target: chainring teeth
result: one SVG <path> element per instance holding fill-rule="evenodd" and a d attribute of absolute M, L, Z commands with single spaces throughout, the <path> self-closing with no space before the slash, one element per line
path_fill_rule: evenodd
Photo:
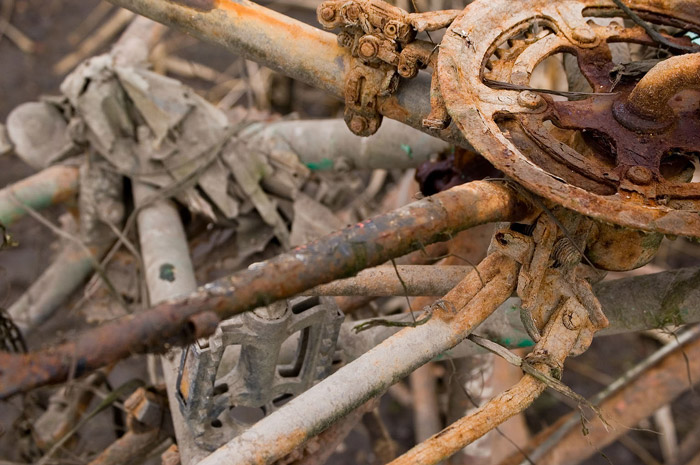
<path fill-rule="evenodd" d="M 607 44 L 615 42 L 640 42 L 641 28 L 635 25 L 626 28 L 613 22 L 609 26 L 595 23 L 593 13 L 601 17 L 619 17 L 621 13 L 612 1 L 602 0 L 567 1 L 558 3 L 534 2 L 511 2 L 507 0 L 476 0 L 452 24 L 442 43 L 438 66 L 440 85 L 448 112 L 469 142 L 500 170 L 536 193 L 566 207 L 608 223 L 644 230 L 700 237 L 700 196 L 695 196 L 696 188 L 692 187 L 681 201 L 664 199 L 653 201 L 657 195 L 654 186 L 636 188 L 608 166 L 602 158 L 601 173 L 588 175 L 585 171 L 587 163 L 575 167 L 564 160 L 553 160 L 564 168 L 559 174 L 550 171 L 551 164 L 540 166 L 528 157 L 496 121 L 502 115 L 547 113 L 540 108 L 526 107 L 519 100 L 521 88 L 495 88 L 483 80 L 500 81 L 518 86 L 528 86 L 530 78 L 537 65 L 548 57 L 560 53 L 570 53 L 579 57 L 579 67 L 583 66 L 580 53 L 594 53 L 587 56 L 597 68 L 593 71 L 580 69 L 589 84 L 600 92 L 608 67 L 596 64 L 596 53 L 606 49 L 609 66 L 614 66 Z M 656 1 L 632 0 L 632 8 L 647 17 L 662 18 L 656 22 L 672 24 L 687 20 L 688 15 L 681 10 L 677 19 L 675 10 L 663 10 Z M 677 190 L 681 185 L 662 179 L 653 168 L 653 181 Z M 617 188 L 596 189 L 588 182 L 581 183 L 576 180 L 584 178 Z M 594 156 L 603 146 L 593 146 L 584 157 Z M 544 106 L 551 115 L 552 101 L 547 97 Z M 565 175 L 567 167 L 572 173 L 578 170 L 578 178 Z M 546 143 L 538 148 L 547 156 Z M 627 168 L 623 165 L 621 174 L 625 175 Z M 671 1 L 676 7 L 683 2 Z M 578 129 L 568 128 L 573 135 Z M 573 154 L 577 149 L 566 147 Z M 605 133 L 595 137 L 605 139 Z M 573 39 L 575 30 L 579 40 Z"/>

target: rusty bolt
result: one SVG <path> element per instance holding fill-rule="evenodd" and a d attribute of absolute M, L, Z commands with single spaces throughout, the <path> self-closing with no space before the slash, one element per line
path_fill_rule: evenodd
<path fill-rule="evenodd" d="M 360 16 L 361 12 L 361 10 L 359 6 L 353 3 L 346 7 L 344 12 L 345 14 L 346 19 L 351 22 L 354 22 L 358 20 Z"/>
<path fill-rule="evenodd" d="M 597 37 L 594 31 L 590 28 L 586 26 L 579 26 L 572 31 L 572 35 L 573 39 L 581 43 L 591 43 L 595 41 Z"/>
<path fill-rule="evenodd" d="M 520 92 L 518 96 L 518 103 L 522 106 L 533 110 L 539 108 L 544 102 L 543 98 L 539 95 L 531 91 L 528 90 Z"/>
<path fill-rule="evenodd" d="M 392 39 L 396 38 L 398 34 L 398 27 L 396 23 L 392 21 L 392 22 L 387 23 L 385 27 L 384 28 L 384 34 L 388 37 Z"/>
<path fill-rule="evenodd" d="M 651 171 L 647 168 L 643 166 L 633 166 L 628 169 L 627 174 L 627 178 L 634 183 L 640 185 L 648 185 L 653 180 L 653 176 Z"/>
<path fill-rule="evenodd" d="M 572 331 L 576 331 L 580 328 L 583 323 L 583 319 L 580 314 L 576 310 L 576 306 L 572 305 L 568 305 L 562 316 L 562 322 L 564 326 L 568 329 Z"/>
<path fill-rule="evenodd" d="M 358 134 L 362 133 L 367 127 L 368 123 L 366 119 L 362 116 L 358 115 L 354 115 L 350 122 L 349 127 L 353 133 Z"/>
<path fill-rule="evenodd" d="M 334 20 L 336 14 L 335 9 L 329 6 L 325 6 L 327 7 L 323 7 L 320 11 L 320 15 L 323 20 L 329 22 Z"/>
<path fill-rule="evenodd" d="M 361 43 L 359 47 L 359 53 L 362 57 L 367 58 L 371 58 L 377 55 L 378 50 L 377 46 L 374 42 L 365 40 Z"/>

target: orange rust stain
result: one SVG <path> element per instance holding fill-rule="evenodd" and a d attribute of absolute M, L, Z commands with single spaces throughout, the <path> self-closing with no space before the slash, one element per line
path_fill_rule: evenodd
<path fill-rule="evenodd" d="M 268 32 L 277 33 L 283 31 L 297 40 L 308 40 L 316 42 L 327 42 L 332 45 L 336 46 L 335 40 L 332 41 L 328 39 L 323 31 L 303 25 L 290 24 L 290 19 L 281 15 L 278 19 L 278 14 L 270 10 L 264 11 L 259 11 L 260 6 L 257 8 L 244 5 L 231 0 L 215 0 L 217 8 L 227 11 L 230 14 L 236 15 L 240 20 L 264 23 L 270 28 Z"/>

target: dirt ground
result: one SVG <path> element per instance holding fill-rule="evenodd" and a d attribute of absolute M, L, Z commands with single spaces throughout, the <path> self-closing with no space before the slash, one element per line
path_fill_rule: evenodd
<path fill-rule="evenodd" d="M 61 59 L 76 49 L 76 45 L 68 41 L 68 34 L 78 27 L 99 2 L 95 0 L 15 0 L 11 23 L 35 42 L 37 51 L 30 54 L 20 50 L 5 37 L 0 40 L 0 121 L 4 121 L 11 110 L 20 103 L 37 99 L 39 95 L 56 93 L 64 75 L 54 73 L 51 68 Z M 565 372 L 564 381 L 578 393 L 589 397 L 604 388 L 608 377 L 615 377 L 658 348 L 658 343 L 640 334 L 597 338 L 590 349 L 575 361 L 590 370 L 570 369 Z M 20 245 L 0 252 L 0 305 L 6 307 L 32 283 L 50 261 L 56 249 L 53 233 L 28 217 L 12 227 L 10 232 Z M 39 390 L 21 399 L 0 403 L 0 460 L 21 461 L 20 446 L 15 442 L 16 436 L 8 432 L 13 429 L 31 428 L 19 413 L 22 409 L 35 410 L 45 405 L 48 390 Z M 294 95 L 281 98 L 272 106 L 283 114 L 294 110 L 302 116 L 337 116 L 340 107 L 336 101 L 303 86 L 294 86 Z M 400 451 L 409 449 L 414 435 L 410 412 L 388 395 L 382 402 L 382 415 L 392 436 L 400 444 Z M 234 62 L 231 54 L 218 48 L 181 36 L 178 56 L 185 59 L 196 57 L 197 61 L 223 72 Z M 658 266 L 670 268 L 700 264 L 700 249 L 686 240 L 679 239 L 667 244 L 655 262 Z M 556 396 L 544 394 L 527 413 L 527 422 L 533 431 L 539 430 L 571 410 Z M 673 404 L 673 415 L 680 439 L 700 417 L 700 396 L 689 391 Z M 82 431 L 85 450 L 97 452 L 114 440 L 111 412 L 104 412 L 95 419 L 89 431 Z M 641 463 L 640 458 L 618 441 L 584 463 L 588 465 L 631 465 Z M 367 438 L 356 430 L 329 463 L 345 464 L 362 463 L 369 447 Z M 660 462 L 661 453 L 654 425 L 650 423 L 639 430 L 628 431 L 627 437 L 641 446 Z M 0 188 L 31 174 L 33 170 L 13 156 L 1 159 Z M 143 358 L 119 364 L 110 377 L 113 386 L 118 386 L 132 377 L 145 376 Z M 41 335 L 28 341 L 31 348 L 39 347 L 45 342 L 43 338 L 55 329 L 50 323 Z M 311 22 L 314 16 L 305 10 L 286 9 L 286 13 L 294 13 Z M 60 328 L 61 334 L 53 334 L 54 341 L 71 336 L 70 328 L 66 329 L 64 321 Z M 205 91 L 211 84 L 189 78 L 186 83 Z M 46 211 L 47 217 L 56 222 L 63 209 L 58 207 Z M 279 79 L 280 93 L 288 89 L 286 81 Z M 95 53 L 106 51 L 106 46 L 98 49 Z"/>

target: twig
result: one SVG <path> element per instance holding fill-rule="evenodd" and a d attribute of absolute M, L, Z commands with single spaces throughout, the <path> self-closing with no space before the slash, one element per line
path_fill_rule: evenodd
<path fill-rule="evenodd" d="M 530 91 L 540 93 L 555 95 L 566 97 L 585 97 L 590 96 L 613 95 L 617 95 L 617 93 L 609 93 L 599 92 L 601 93 L 585 92 L 557 91 L 555 90 L 540 88 L 534 88 L 529 86 L 488 79 L 484 77 L 483 81 L 485 85 L 491 86 L 497 89 L 511 90 Z"/>
<path fill-rule="evenodd" d="M 3 20 L 3 22 L 0 26 L 0 41 L 1 41 L 7 27 L 9 25 L 14 7 L 14 0 L 3 0 L 2 7 L 2 11 L 0 11 L 0 16 Z"/>
<path fill-rule="evenodd" d="M 601 410 L 585 398 L 575 392 L 565 384 L 559 380 L 535 368 L 533 364 L 518 356 L 512 352 L 496 343 L 472 333 L 468 339 L 480 346 L 501 357 L 509 363 L 513 365 L 521 368 L 524 372 L 537 379 L 548 387 L 558 392 L 575 401 L 578 405 L 582 417 L 582 421 L 587 421 L 583 413 L 582 405 L 594 411 L 605 426 L 610 426 L 603 414 Z"/>
<path fill-rule="evenodd" d="M 68 36 L 67 39 L 70 44 L 75 45 L 81 41 L 89 32 L 95 28 L 114 7 L 109 3 L 105 1 L 101 1 L 85 18 Z"/>
<path fill-rule="evenodd" d="M 420 326 L 428 322 L 432 317 L 432 308 L 428 308 L 425 313 L 425 316 L 417 320 L 407 322 L 395 321 L 379 318 L 371 319 L 355 326 L 353 330 L 358 333 L 377 326 L 396 327 L 415 327 Z M 415 318 L 415 317 L 412 312 L 412 317 Z"/>
<path fill-rule="evenodd" d="M 77 50 L 65 56 L 53 66 L 53 70 L 54 74 L 59 75 L 65 74 L 76 66 L 83 60 L 94 53 L 98 49 L 104 45 L 115 36 L 134 18 L 135 14 L 128 10 L 120 9 L 99 29 L 84 41 Z"/>
<path fill-rule="evenodd" d="M 37 47 L 36 43 L 16 27 L 9 22 L 9 18 L 0 17 L 0 40 L 3 35 L 13 42 L 22 52 L 31 54 L 37 51 Z"/>
<path fill-rule="evenodd" d="M 46 454 L 36 462 L 36 465 L 46 465 L 50 458 L 81 428 L 91 419 L 96 415 L 113 404 L 119 397 L 144 385 L 143 381 L 139 379 L 133 379 L 128 381 L 112 392 L 106 397 L 89 413 L 85 416 L 48 450 Z"/>

